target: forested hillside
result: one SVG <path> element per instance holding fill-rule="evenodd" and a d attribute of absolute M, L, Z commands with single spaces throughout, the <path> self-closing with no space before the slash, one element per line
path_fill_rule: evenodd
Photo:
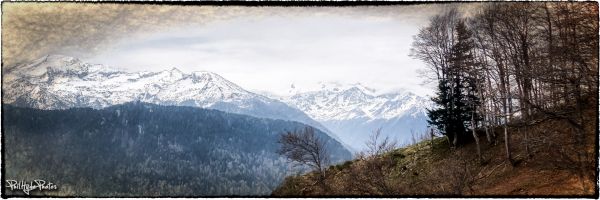
<path fill-rule="evenodd" d="M 289 121 L 265 119 L 190 107 L 162 106 L 138 102 L 119 105 L 99 110 L 88 108 L 75 108 L 64 110 L 41 110 L 3 105 L 4 170 L 6 179 L 23 180 L 42 179 L 57 184 L 59 190 L 43 190 L 45 195 L 60 196 L 67 195 L 103 197 L 118 196 L 188 196 L 267 195 L 292 171 L 287 161 L 276 153 L 278 136 L 285 131 L 305 128 L 303 124 Z M 333 161 L 350 159 L 350 153 L 337 142 L 319 130 L 316 135 L 326 141 Z M 7 194 L 24 195 L 20 190 L 6 190 Z M 30 195 L 42 195 L 37 190 Z"/>
<path fill-rule="evenodd" d="M 437 84 L 437 92 L 433 99 L 435 107 L 428 111 L 429 123 L 437 130 L 431 134 L 443 137 L 403 149 L 395 149 L 389 145 L 371 145 L 370 153 L 352 162 L 330 168 L 328 183 L 333 186 L 319 188 L 305 184 L 313 175 L 289 178 L 274 194 L 284 195 L 509 195 L 513 194 L 558 195 L 598 195 L 596 180 L 598 105 L 598 4 L 586 2 L 532 2 L 528 3 L 485 3 L 467 13 L 451 8 L 431 18 L 430 23 L 415 36 L 411 56 L 426 63 L 429 68 L 425 75 Z"/>
<path fill-rule="evenodd" d="M 334 196 L 341 197 L 362 197 L 366 196 L 377 197 L 432 197 L 515 196 L 532 197 L 536 196 L 551 197 L 569 196 L 598 197 L 596 164 L 595 140 L 588 140 L 585 144 L 585 151 L 592 155 L 583 160 L 585 176 L 580 176 L 580 160 L 575 160 L 578 148 L 573 148 L 576 141 L 569 132 L 567 121 L 553 119 L 531 126 L 528 148 L 522 141 L 526 138 L 524 133 L 511 135 L 510 141 L 514 144 L 511 148 L 513 163 L 506 160 L 504 149 L 504 141 L 498 140 L 494 143 L 481 142 L 480 146 L 484 164 L 480 163 L 476 153 L 477 145 L 472 141 L 454 149 L 445 137 L 439 137 L 402 148 L 395 149 L 381 140 L 370 147 L 374 147 L 354 160 L 328 167 L 325 173 L 324 187 L 315 183 L 318 179 L 318 172 L 314 172 L 299 176 L 289 176 L 271 195 L 279 197 Z M 597 137 L 594 124 L 586 124 L 586 137 Z M 586 109 L 585 117 L 597 116 L 597 110 Z M 478 134 L 481 140 L 485 140 L 485 132 L 479 129 Z M 502 133 L 503 127 L 492 129 L 498 134 Z M 518 133 L 518 129 L 510 127 L 508 131 Z"/>
<path fill-rule="evenodd" d="M 508 140 L 512 133 L 507 130 L 509 125 L 518 128 L 526 134 L 529 127 L 544 120 L 555 119 L 563 119 L 569 122 L 572 135 L 576 139 L 581 147 L 586 140 L 584 125 L 588 123 L 594 123 L 595 119 L 583 117 L 584 108 L 597 107 L 598 73 L 598 5 L 593 3 L 492 3 L 483 5 L 468 18 L 454 8 L 432 18 L 429 25 L 421 30 L 415 38 L 411 55 L 426 63 L 429 68 L 429 76 L 438 83 L 437 95 L 433 99 L 438 107 L 429 112 L 430 121 L 443 135 L 448 136 L 454 145 L 474 136 L 474 130 L 478 128 L 486 130 L 486 141 L 490 142 L 497 136 L 489 129 L 495 127 L 503 127 L 502 139 Z M 507 160 L 512 160 L 510 148 L 511 144 L 506 142 L 505 147 Z M 578 159 L 584 159 L 583 153 Z"/>

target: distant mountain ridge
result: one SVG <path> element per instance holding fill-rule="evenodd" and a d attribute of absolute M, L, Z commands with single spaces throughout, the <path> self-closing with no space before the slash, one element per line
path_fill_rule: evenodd
<path fill-rule="evenodd" d="M 81 108 L 72 108 L 64 110 L 44 110 L 3 105 L 3 139 L 7 145 L 3 147 L 6 179 L 27 180 L 40 177 L 59 185 L 59 190 L 42 191 L 47 195 L 62 196 L 110 197 L 119 196 L 127 197 L 204 196 L 267 195 L 288 175 L 294 173 L 286 159 L 276 153 L 278 136 L 285 131 L 297 130 L 307 126 L 298 122 L 260 118 L 208 109 L 178 106 L 163 106 L 139 102 L 131 102 L 101 109 Z M 350 152 L 324 132 L 317 130 L 316 135 L 325 141 L 334 163 L 352 158 Z M 20 190 L 7 190 L 8 194 L 23 195 Z M 43 195 L 40 191 L 32 191 L 32 196 Z"/>
<path fill-rule="evenodd" d="M 314 127 L 330 133 L 324 126 L 312 119 L 303 112 L 280 101 L 250 92 L 214 73 L 201 71 L 188 74 L 182 72 L 176 68 L 155 72 L 127 72 L 102 65 L 85 63 L 76 58 L 59 55 L 48 55 L 31 62 L 8 68 L 3 71 L 3 103 L 24 107 L 44 109 L 62 109 L 82 107 L 88 107 L 98 109 L 133 101 L 139 101 L 163 105 L 175 105 L 217 109 L 222 111 L 259 117 L 297 121 Z"/>
<path fill-rule="evenodd" d="M 397 140 L 400 143 L 408 143 L 412 138 L 411 132 L 418 134 L 422 134 L 426 131 L 427 121 L 426 110 L 432 106 L 431 101 L 425 97 L 422 97 L 408 91 L 404 91 L 381 94 L 375 94 L 375 90 L 360 84 L 344 85 L 337 84 L 333 85 L 324 85 L 321 90 L 306 92 L 300 92 L 286 98 L 282 98 L 282 100 L 300 109 L 338 135 L 342 140 L 356 150 L 363 149 L 365 141 L 368 141 L 370 135 L 376 130 L 381 128 L 384 135 Z"/>

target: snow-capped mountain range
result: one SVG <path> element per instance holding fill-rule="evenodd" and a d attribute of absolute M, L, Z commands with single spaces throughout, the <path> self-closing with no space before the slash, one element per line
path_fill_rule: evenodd
<path fill-rule="evenodd" d="M 193 106 L 258 117 L 296 121 L 313 126 L 326 132 L 352 150 L 362 150 L 371 133 L 381 127 L 383 134 L 404 144 L 412 138 L 411 131 L 418 133 L 425 133 L 426 121 L 426 108 L 431 107 L 431 102 L 427 99 L 405 91 L 375 95 L 375 90 L 359 84 L 346 85 L 332 84 L 324 85 L 319 91 L 302 92 L 293 85 L 290 90 L 290 95 L 286 97 L 269 97 L 248 91 L 213 72 L 194 72 L 187 74 L 175 68 L 154 72 L 143 71 L 139 72 L 128 72 L 102 65 L 85 63 L 76 58 L 58 55 L 50 55 L 30 62 L 3 69 L 2 84 L 2 103 L 42 109 L 64 109 L 78 107 L 102 108 L 133 101 L 139 101 L 164 105 Z"/>
<path fill-rule="evenodd" d="M 175 68 L 156 72 L 126 72 L 102 65 L 85 63 L 76 58 L 58 55 L 49 55 L 31 62 L 12 67 L 4 70 L 2 79 L 3 103 L 26 107 L 42 109 L 65 109 L 75 107 L 82 107 L 101 108 L 133 101 L 139 101 L 164 105 L 190 106 L 208 108 L 234 113 L 266 118 L 296 121 L 310 125 L 329 133 L 333 136 L 330 131 L 301 111 L 280 101 L 250 92 L 214 73 L 208 72 L 194 72 L 187 74 Z"/>
<path fill-rule="evenodd" d="M 426 98 L 418 96 L 410 92 L 402 91 L 377 95 L 375 90 L 358 83 L 349 85 L 335 84 L 323 84 L 321 90 L 297 93 L 287 98 L 282 98 L 282 100 L 296 106 L 304 111 L 316 120 L 343 120 L 364 117 L 371 119 L 388 119 L 406 115 L 415 116 L 425 112 L 430 103 Z"/>
<path fill-rule="evenodd" d="M 381 128 L 382 134 L 396 140 L 400 143 L 407 143 L 411 141 L 414 134 L 425 134 L 427 123 L 426 109 L 432 106 L 431 101 L 424 97 L 418 96 L 413 93 L 407 91 L 403 91 L 381 94 L 377 95 L 375 90 L 359 84 L 344 85 L 338 84 L 324 84 L 319 91 L 301 92 L 288 97 L 281 98 L 283 101 L 300 109 L 335 133 L 341 138 L 343 142 L 358 150 L 364 149 L 365 143 L 374 131 Z M 299 89 L 295 87 L 291 91 L 295 91 Z"/>

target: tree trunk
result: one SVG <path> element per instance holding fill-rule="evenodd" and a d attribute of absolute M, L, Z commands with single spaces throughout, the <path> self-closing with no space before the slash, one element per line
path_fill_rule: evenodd
<path fill-rule="evenodd" d="M 453 140 L 452 145 L 453 143 L 453 147 L 456 147 L 458 142 L 458 134 L 454 134 Z"/>
<path fill-rule="evenodd" d="M 489 109 L 488 105 L 485 100 L 483 101 L 482 112 L 484 117 L 483 122 L 484 130 L 485 128 L 486 138 L 489 144 L 493 143 L 492 142 L 492 136 L 489 130 L 490 122 L 492 120 L 489 113 L 488 107 Z M 491 90 L 491 84 L 489 81 L 489 77 L 487 78 L 484 77 L 484 84 L 487 83 L 488 89 L 489 90 Z M 481 88 L 480 91 L 480 96 L 484 97 L 484 92 Z M 493 98 L 487 97 L 486 100 L 488 99 L 492 99 Z"/>
<path fill-rule="evenodd" d="M 512 164 L 513 164 L 513 160 L 511 155 L 510 146 L 510 139 L 508 131 L 508 120 L 507 105 L 509 102 L 508 98 L 505 98 L 504 111 L 504 131 L 505 149 L 507 160 Z M 507 94 L 506 96 L 508 96 Z"/>
<path fill-rule="evenodd" d="M 503 97 L 502 102 L 503 111 L 502 115 L 504 120 L 503 125 L 504 129 L 505 151 L 507 160 L 512 164 L 513 162 L 510 149 L 510 143 L 508 129 L 509 115 L 512 102 L 510 100 L 510 87 L 509 83 L 510 81 L 509 76 L 504 73 L 504 67 L 501 65 L 499 65 L 500 84 L 501 90 L 501 96 Z"/>
<path fill-rule="evenodd" d="M 430 130 L 430 139 L 431 149 L 431 153 L 435 152 L 434 151 L 434 146 L 433 141 L 434 137 L 434 133 L 433 131 L 435 130 L 431 129 Z"/>
<path fill-rule="evenodd" d="M 489 121 L 490 121 L 486 108 L 488 106 L 484 105 L 483 114 L 484 117 L 483 126 L 485 130 L 486 138 L 488 142 L 488 144 L 491 144 L 492 142 L 492 138 L 491 134 L 489 130 Z"/>
<path fill-rule="evenodd" d="M 483 159 L 482 158 L 480 146 L 479 139 L 476 133 L 475 124 L 474 113 L 472 113 L 471 118 L 471 122 L 472 134 L 474 138 L 476 143 L 477 153 L 480 165 L 481 164 L 483 163 Z"/>
<path fill-rule="evenodd" d="M 505 122 L 504 127 L 504 133 L 505 147 L 507 159 L 511 164 L 513 164 L 513 160 L 511 155 L 510 146 L 510 141 L 509 134 L 507 129 L 507 125 Z"/>
<path fill-rule="evenodd" d="M 529 130 L 525 129 L 524 134 L 525 138 L 524 136 L 524 144 L 526 152 L 526 156 L 528 160 L 530 158 L 532 157 L 530 151 L 528 143 L 529 137 L 528 131 Z M 518 133 L 516 134 L 520 134 L 521 131 L 519 127 L 518 129 Z"/>
<path fill-rule="evenodd" d="M 582 94 L 580 85 L 579 81 L 574 81 L 576 82 L 574 91 L 576 100 L 576 110 L 577 116 L 576 121 L 580 124 L 575 124 L 576 136 L 575 134 L 577 146 L 581 149 L 575 149 L 578 153 L 579 166 L 580 170 L 580 174 L 579 175 L 582 186 L 583 192 L 587 192 L 587 189 L 584 178 L 586 176 L 586 172 L 585 167 L 586 169 L 587 155 L 587 149 L 585 143 L 585 126 L 583 112 L 584 106 L 584 100 L 581 94 Z"/>

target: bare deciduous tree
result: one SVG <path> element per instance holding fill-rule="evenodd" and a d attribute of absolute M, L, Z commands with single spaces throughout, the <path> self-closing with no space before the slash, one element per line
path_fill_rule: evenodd
<path fill-rule="evenodd" d="M 396 149 L 397 145 L 396 141 L 392 140 L 388 137 L 382 137 L 380 128 L 379 130 L 374 131 L 370 137 L 369 141 L 366 142 L 367 149 L 363 152 L 358 153 L 357 158 L 359 161 L 350 169 L 352 176 L 351 182 L 360 183 L 355 186 L 355 190 L 360 191 L 365 194 L 378 195 L 393 195 L 397 191 L 390 182 L 391 176 L 392 166 L 394 166 L 394 159 L 389 155 L 385 155 Z"/>
<path fill-rule="evenodd" d="M 461 68 L 461 72 L 471 72 L 476 79 L 475 84 L 478 88 L 474 93 L 482 102 L 473 109 L 474 115 L 484 117 L 481 124 L 471 119 L 472 132 L 477 144 L 476 129 L 484 129 L 489 143 L 495 142 L 495 127 L 502 128 L 506 158 L 512 164 L 518 163 L 518 158 L 512 155 L 517 148 L 512 147 L 514 142 L 524 142 L 526 154 L 533 156 L 535 151 L 529 142 L 535 140 L 535 124 L 548 119 L 558 119 L 568 122 L 572 129 L 572 139 L 576 144 L 571 147 L 574 160 L 578 160 L 581 173 L 580 178 L 585 176 L 590 144 L 586 143 L 591 132 L 590 127 L 596 122 L 583 114 L 597 103 L 598 75 L 598 17 L 598 4 L 579 2 L 551 2 L 541 3 L 533 2 L 524 4 L 504 3 L 491 3 L 484 6 L 476 14 L 469 16 L 462 16 L 451 10 L 432 17 L 429 25 L 421 29 L 414 39 L 410 55 L 424 62 L 427 66 L 431 79 L 437 79 L 440 85 L 448 83 L 440 81 L 446 79 L 452 66 L 452 47 L 460 42 L 455 25 L 462 20 L 466 20 L 467 29 L 473 32 L 473 60 L 478 64 L 473 67 Z M 452 102 L 450 98 L 440 99 L 440 106 L 445 102 Z M 586 190 L 583 178 L 581 178 L 583 190 Z M 511 129 L 517 131 L 511 134 Z"/>
<path fill-rule="evenodd" d="M 313 127 L 305 127 L 304 129 L 295 131 L 289 131 L 283 134 L 281 134 L 278 142 L 281 146 L 277 153 L 284 156 L 294 163 L 307 166 L 314 170 L 318 174 L 318 178 L 317 182 L 326 190 L 325 182 L 326 176 L 325 171 L 326 167 L 329 163 L 329 154 L 326 148 L 324 141 L 316 135 Z"/>
<path fill-rule="evenodd" d="M 397 148 L 397 142 L 394 140 L 392 140 L 388 137 L 382 137 L 381 134 L 381 129 L 378 129 L 372 133 L 370 137 L 370 140 L 366 142 L 367 150 L 367 156 L 370 157 L 384 154 L 385 153 L 391 152 L 393 150 Z"/>

